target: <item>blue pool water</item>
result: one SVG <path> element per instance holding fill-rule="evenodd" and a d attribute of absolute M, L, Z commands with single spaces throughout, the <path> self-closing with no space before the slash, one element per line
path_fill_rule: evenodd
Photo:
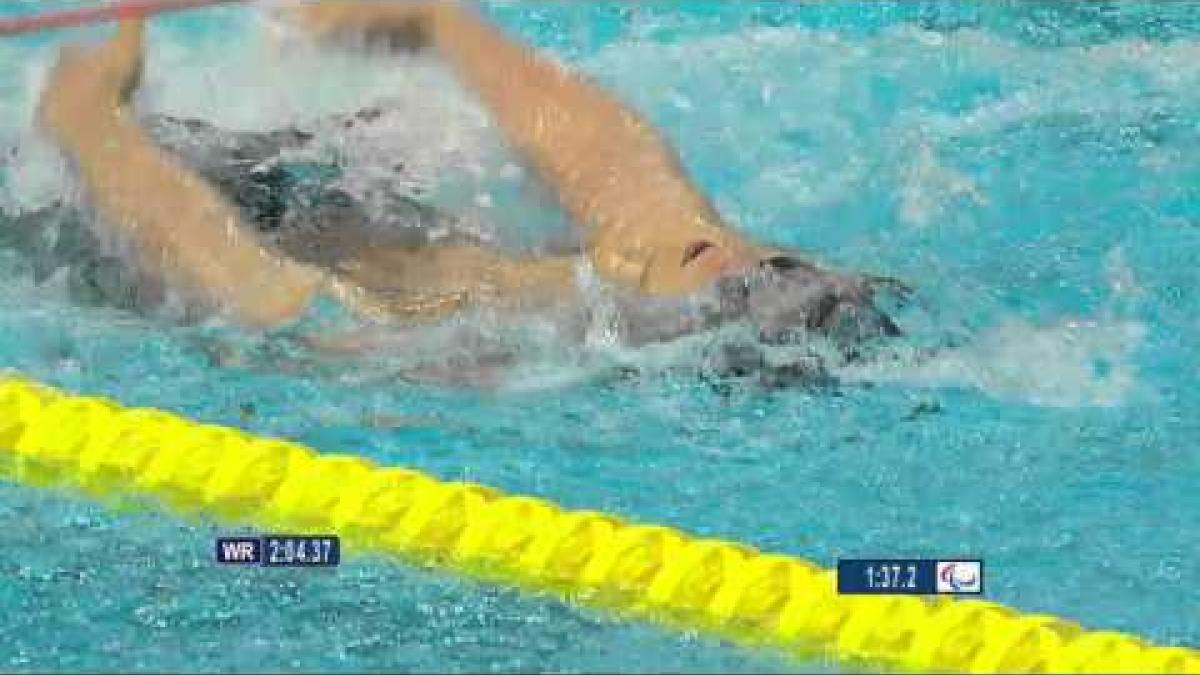
<path fill-rule="evenodd" d="M 1024 610 L 1059 614 L 1093 627 L 1135 632 L 1165 644 L 1200 645 L 1200 417 L 1200 299 L 1200 3 L 854 2 L 496 3 L 486 10 L 508 29 L 568 60 L 643 110 L 679 147 L 686 165 L 728 218 L 770 240 L 806 248 L 830 262 L 900 276 L 916 285 L 918 302 L 900 317 L 911 335 L 888 355 L 841 370 L 837 387 L 766 389 L 743 382 L 714 382 L 686 368 L 694 342 L 633 351 L 600 339 L 569 349 L 532 335 L 517 369 L 484 389 L 399 381 L 376 364 L 314 364 L 289 358 L 279 343 L 214 325 L 184 326 L 71 303 L 55 280 L 35 285 L 23 259 L 0 251 L 0 364 L 52 383 L 393 463 L 747 543 L 832 564 L 838 557 L 979 555 L 987 561 L 989 597 Z M 72 496 L 0 484 L 0 669 L 188 669 L 759 671 L 829 669 L 614 619 L 547 600 L 359 558 L 329 572 L 229 571 L 208 563 L 214 528 L 153 513 L 116 514 Z M 559 227 L 535 191 L 498 178 L 509 161 L 471 103 L 426 59 L 395 62 L 279 49 L 277 36 L 253 9 L 226 8 L 162 20 L 153 31 L 142 105 L 239 128 L 274 128 L 389 96 L 412 105 L 412 126 L 395 130 L 396 149 L 440 198 L 499 228 Z M 61 35 L 0 41 L 0 222 L 73 191 L 56 154 L 29 129 L 37 88 Z M 374 160 L 367 140 L 347 140 L 347 161 L 365 176 Z M 3 15 L 73 3 L 0 1 Z"/>

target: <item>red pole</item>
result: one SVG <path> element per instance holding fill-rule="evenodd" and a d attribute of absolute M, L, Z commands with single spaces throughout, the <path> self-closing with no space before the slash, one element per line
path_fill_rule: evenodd
<path fill-rule="evenodd" d="M 169 12 L 237 2 L 243 2 L 247 0 L 125 0 L 97 7 L 46 13 L 0 19 L 0 36 L 14 35 L 60 28 L 74 27 L 92 23 L 104 22 L 149 15 L 164 12 Z"/>

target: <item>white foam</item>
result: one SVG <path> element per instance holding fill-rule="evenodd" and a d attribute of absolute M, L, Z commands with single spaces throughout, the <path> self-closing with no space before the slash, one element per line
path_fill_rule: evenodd
<path fill-rule="evenodd" d="M 919 146 L 915 158 L 903 172 L 903 182 L 899 189 L 900 195 L 898 212 L 902 221 L 920 228 L 927 227 L 943 214 L 954 199 L 965 198 L 982 207 L 988 203 L 988 199 L 970 177 L 939 162 L 931 146 L 925 142 Z"/>
<path fill-rule="evenodd" d="M 434 58 L 365 56 L 311 46 L 295 40 L 280 40 L 262 13 L 245 9 L 237 31 L 197 31 L 178 24 L 152 25 L 149 34 L 145 76 L 136 100 L 139 110 L 202 119 L 220 127 L 237 130 L 271 130 L 295 126 L 312 129 L 324 117 L 352 112 L 382 102 L 399 113 L 351 131 L 328 129 L 321 135 L 345 166 L 348 186 L 365 188 L 397 164 L 404 164 L 406 177 L 432 192 L 441 189 L 466 194 L 465 205 L 490 198 L 479 184 L 500 174 L 504 161 L 497 135 L 479 105 Z M 21 50 L 4 61 L 23 66 L 6 80 L 5 114 L 0 121 L 0 143 L 16 150 L 6 163 L 6 185 L 0 206 L 10 209 L 43 206 L 61 194 L 66 183 L 58 156 L 33 128 L 33 112 L 57 49 L 52 45 L 38 46 L 0 45 L 6 51 Z"/>
<path fill-rule="evenodd" d="M 977 30 L 960 30 L 946 36 L 903 24 L 870 37 L 848 39 L 829 32 L 796 28 L 757 28 L 663 44 L 647 41 L 620 41 L 579 64 L 642 108 L 675 112 L 661 116 L 672 136 L 685 139 L 689 162 L 745 173 L 746 180 L 728 186 L 738 194 L 721 196 L 736 211 L 769 212 L 780 221 L 809 207 L 853 199 L 856 187 L 866 180 L 892 180 L 903 186 L 901 220 L 915 227 L 926 226 L 949 201 L 964 196 L 977 203 L 987 198 L 954 167 L 937 161 L 940 145 L 954 138 L 991 133 L 1039 117 L 1076 114 L 1130 118 L 1144 113 L 1155 103 L 1144 98 L 1146 80 L 1167 94 L 1194 101 L 1200 89 L 1200 74 L 1185 65 L 1200 59 L 1200 44 L 1185 39 L 1167 43 L 1121 40 L 1098 46 L 1042 50 Z M 177 24 L 152 27 L 146 84 L 140 100 L 151 110 L 197 117 L 231 128 L 274 129 L 390 99 L 405 113 L 401 122 L 375 126 L 375 135 L 341 138 L 350 172 L 367 182 L 379 167 L 402 161 L 429 182 L 452 175 L 466 182 L 454 189 L 463 204 L 496 202 L 485 184 L 500 174 L 496 137 L 484 113 L 434 60 L 424 57 L 401 59 L 355 56 L 305 47 L 281 34 L 251 9 L 229 9 L 243 17 L 235 31 L 187 32 Z M 855 115 L 872 115 L 872 79 L 902 82 L 910 102 L 968 73 L 996 77 L 999 92 L 955 114 L 908 104 L 895 115 L 856 125 Z M 30 48 L 16 43 L 2 46 L 6 62 L 22 64 L 4 83 L 6 111 L 0 122 L 0 140 L 26 146 L 33 105 L 54 50 L 49 43 Z M 38 153 L 24 153 L 16 173 L 57 173 L 35 168 L 49 161 Z M 28 202 L 49 191 L 47 180 L 34 189 L 24 185 L 11 191 Z M 931 36 L 945 44 L 930 46 Z"/>
<path fill-rule="evenodd" d="M 928 357 L 909 352 L 892 361 L 876 361 L 868 365 L 846 368 L 838 373 L 846 381 L 893 382 L 913 386 L 970 388 L 996 397 L 1049 407 L 1116 406 L 1125 401 L 1137 382 L 1133 357 L 1147 330 L 1139 322 L 1110 319 L 1068 319 L 1052 325 L 1042 326 L 1014 318 L 981 332 L 966 346 L 942 350 Z"/>

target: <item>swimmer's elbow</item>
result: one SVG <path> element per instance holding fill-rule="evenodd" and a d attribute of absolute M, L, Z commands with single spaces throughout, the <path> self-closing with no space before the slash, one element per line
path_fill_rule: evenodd
<path fill-rule="evenodd" d="M 227 309 L 237 322 L 247 328 L 255 330 L 267 330 L 281 326 L 299 318 L 307 307 L 307 303 L 290 302 L 286 303 L 273 302 L 271 303 L 232 303 Z"/>
<path fill-rule="evenodd" d="M 272 285 L 252 284 L 242 288 L 225 302 L 225 310 L 239 323 L 250 329 L 264 330 L 278 327 L 298 319 L 307 311 L 321 283 L 321 276 L 314 271 L 301 269 L 284 272 L 285 280 L 276 280 Z"/>

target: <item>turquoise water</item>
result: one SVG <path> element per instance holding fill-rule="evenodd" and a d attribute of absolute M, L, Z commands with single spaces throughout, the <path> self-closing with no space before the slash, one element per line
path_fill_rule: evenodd
<path fill-rule="evenodd" d="M 645 111 L 680 148 L 685 163 L 730 219 L 770 240 L 804 247 L 831 262 L 905 278 L 918 288 L 918 303 L 900 318 L 912 335 L 885 358 L 841 370 L 837 387 L 776 389 L 697 376 L 694 342 L 636 351 L 598 339 L 571 349 L 532 335 L 519 367 L 494 386 L 468 389 L 400 381 L 378 364 L 312 364 L 276 340 L 209 324 L 187 327 L 69 302 L 54 281 L 36 286 L 19 257 L 0 253 L 0 364 L 56 384 L 395 463 L 721 537 L 833 564 L 838 557 L 979 555 L 987 561 L 989 597 L 1000 602 L 1175 644 L 1200 645 L 1199 563 L 1200 395 L 1200 302 L 1195 291 L 1200 248 L 1200 3 L 589 3 L 496 3 L 487 10 L 512 31 L 559 54 Z M 214 529 L 159 514 L 114 514 L 68 495 L 0 485 L 0 667 L 12 670 L 136 669 L 603 670 L 757 671 L 825 668 L 615 620 L 558 603 L 368 560 L 354 560 L 333 572 L 229 571 L 208 563 Z M 235 128 L 273 128 L 389 96 L 414 105 L 412 125 L 395 131 L 395 146 L 439 198 L 502 228 L 557 227 L 535 191 L 497 178 L 508 160 L 471 105 L 424 59 L 397 64 L 278 50 L 257 14 L 239 7 L 171 18 L 154 27 L 143 107 L 193 115 Z M 37 207 L 72 189 L 55 154 L 29 131 L 29 113 L 56 39 L 41 37 L 0 42 L 0 115 L 0 208 L 8 215 Z M 376 159 L 367 140 L 348 139 L 347 161 L 364 175 Z M 69 4 L 8 1 L 1 13 Z"/>

